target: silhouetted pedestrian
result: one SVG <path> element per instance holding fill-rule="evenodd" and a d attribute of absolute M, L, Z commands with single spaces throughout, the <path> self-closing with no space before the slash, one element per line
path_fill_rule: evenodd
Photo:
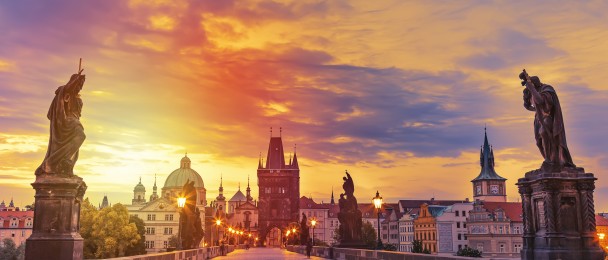
<path fill-rule="evenodd" d="M 311 238 L 309 241 L 308 239 L 308 242 L 306 246 L 306 250 L 307 258 L 310 258 L 313 245 L 312 240 Z"/>

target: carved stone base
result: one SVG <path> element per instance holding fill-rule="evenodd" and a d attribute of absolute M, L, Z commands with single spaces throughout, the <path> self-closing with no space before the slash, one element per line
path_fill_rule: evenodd
<path fill-rule="evenodd" d="M 524 224 L 524 244 L 521 253 L 522 259 L 527 260 L 554 259 L 575 259 L 604 260 L 604 253 L 597 240 L 593 195 L 595 178 L 592 173 L 585 173 L 583 168 L 573 168 L 566 168 L 559 172 L 552 172 L 543 168 L 526 173 L 524 178 L 519 179 L 517 184 L 522 198 L 522 204 Z"/>
<path fill-rule="evenodd" d="M 36 191 L 35 200 L 35 207 L 33 231 L 32 235 L 27 239 L 26 254 L 25 256 L 26 260 L 42 259 L 82 259 L 83 255 L 83 240 L 79 233 L 79 221 L 81 202 L 87 187 L 82 178 L 76 176 L 62 177 L 48 174 L 38 175 L 36 180 L 32 185 Z"/>

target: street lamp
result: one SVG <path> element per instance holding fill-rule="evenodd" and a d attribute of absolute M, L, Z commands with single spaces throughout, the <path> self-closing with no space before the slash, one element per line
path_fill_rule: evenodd
<path fill-rule="evenodd" d="M 382 242 L 380 236 L 380 212 L 382 205 L 382 197 L 380 197 L 379 193 L 377 190 L 376 196 L 372 199 L 375 207 L 377 209 L 378 213 L 377 217 L 378 223 L 378 236 L 377 249 L 382 249 Z"/>
<path fill-rule="evenodd" d="M 313 228 L 312 237 L 312 241 L 314 247 L 314 234 L 315 234 L 314 230 L 317 222 L 316 219 L 313 218 L 311 221 L 311 224 Z"/>
<path fill-rule="evenodd" d="M 221 220 L 219 219 L 216 220 L 216 225 L 217 241 L 218 241 L 217 245 L 219 246 L 219 229 L 221 224 Z"/>
<path fill-rule="evenodd" d="M 291 229 L 293 236 L 294 234 L 294 238 L 292 239 L 292 243 L 294 246 L 297 239 L 296 235 L 295 237 L 296 230 L 295 228 L 292 228 L 292 231 Z"/>
<path fill-rule="evenodd" d="M 181 236 L 183 217 L 186 215 L 184 214 L 183 214 L 185 203 L 186 205 L 186 198 L 184 197 L 178 197 L 177 200 L 177 205 L 180 210 L 180 215 L 178 225 L 178 242 L 177 249 L 180 250 L 182 249 L 182 243 Z"/>

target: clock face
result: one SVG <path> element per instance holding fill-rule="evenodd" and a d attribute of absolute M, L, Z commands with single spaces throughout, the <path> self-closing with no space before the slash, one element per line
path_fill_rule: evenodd
<path fill-rule="evenodd" d="M 498 194 L 499 190 L 499 189 L 498 185 L 491 185 L 490 188 L 490 192 L 493 194 Z"/>
<path fill-rule="evenodd" d="M 481 186 L 476 186 L 476 194 L 481 194 L 482 188 Z"/>

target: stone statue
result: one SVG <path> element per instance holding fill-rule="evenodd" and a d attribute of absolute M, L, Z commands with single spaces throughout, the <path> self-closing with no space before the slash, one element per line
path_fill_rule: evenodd
<path fill-rule="evenodd" d="M 362 213 L 358 208 L 358 204 L 354 194 L 354 183 L 350 174 L 346 170 L 346 176 L 343 178 L 344 182 L 342 186 L 345 192 L 340 194 L 340 198 L 338 202 L 340 210 L 338 214 L 338 219 L 340 223 L 339 230 L 340 241 L 338 247 L 364 248 L 365 246 L 361 239 L 362 227 Z"/>
<path fill-rule="evenodd" d="M 67 84 L 58 88 L 55 92 L 55 96 L 47 113 L 47 117 L 50 121 L 50 135 L 48 147 L 46 155 L 42 163 L 35 172 L 36 175 L 47 174 L 73 175 L 73 168 L 78 158 L 79 149 L 85 140 L 85 136 L 83 127 L 79 120 L 83 104 L 79 94 L 85 81 L 85 75 L 81 74 L 82 70 L 77 74 L 73 74 Z"/>
<path fill-rule="evenodd" d="M 525 70 L 518 76 L 523 80 L 522 84 L 526 87 L 523 92 L 524 106 L 527 110 L 535 112 L 534 127 L 534 132 L 537 145 L 544 160 L 541 169 L 548 172 L 559 172 L 565 167 L 575 168 L 575 167 L 566 142 L 566 136 L 564 126 L 564 121 L 559 100 L 555 90 L 552 86 L 541 83 L 539 77 L 535 76 L 530 77 Z"/>
<path fill-rule="evenodd" d="M 182 189 L 182 194 L 186 199 L 186 203 L 180 213 L 181 231 L 180 235 L 182 243 L 181 249 L 187 250 L 188 249 L 198 248 L 199 244 L 203 237 L 202 223 L 201 222 L 199 209 L 196 207 L 197 197 L 196 191 L 194 185 L 194 181 L 187 180 Z"/>
<path fill-rule="evenodd" d="M 25 256 L 25 260 L 44 259 L 64 259 L 77 260 L 82 259 L 84 240 L 79 234 L 80 222 L 80 211 L 82 199 L 87 188 L 86 184 L 81 178 L 74 174 L 73 169 L 79 155 L 79 150 L 85 139 L 84 130 L 80 120 L 83 103 L 79 95 L 86 79 L 80 64 L 76 74 L 72 75 L 66 84 L 57 88 L 46 117 L 50 120 L 50 134 L 47 152 L 41 164 L 35 171 L 36 181 L 30 185 L 36 190 L 34 220 L 31 236 L 27 240 L 27 246 Z"/>
<path fill-rule="evenodd" d="M 307 218 L 305 214 L 303 212 L 302 214 L 302 218 L 300 224 L 300 231 L 301 229 L 300 236 L 300 244 L 302 245 L 306 245 L 308 241 L 309 237 L 309 228 L 307 224 Z"/>

